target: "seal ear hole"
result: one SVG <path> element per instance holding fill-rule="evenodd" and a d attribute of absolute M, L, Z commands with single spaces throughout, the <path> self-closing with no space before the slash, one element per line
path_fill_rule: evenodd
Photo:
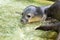
<path fill-rule="evenodd" d="M 32 17 L 30 16 L 32 15 L 27 15 L 28 18 Z"/>

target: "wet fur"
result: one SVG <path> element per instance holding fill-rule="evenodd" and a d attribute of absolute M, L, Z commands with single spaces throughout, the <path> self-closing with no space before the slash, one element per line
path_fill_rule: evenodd
<path fill-rule="evenodd" d="M 38 27 L 38 28 L 35 29 L 38 30 L 42 30 L 47 31 L 52 30 L 57 32 L 58 34 L 58 38 L 57 36 L 56 40 L 60 40 L 60 1 L 56 2 L 51 6 L 49 8 L 45 9 L 45 14 L 46 12 L 47 17 L 49 17 L 59 20 L 59 22 L 47 25 Z"/>
<path fill-rule="evenodd" d="M 58 1 L 53 4 L 48 6 L 42 7 L 38 7 L 31 5 L 25 8 L 25 10 L 23 12 L 22 19 L 25 19 L 23 21 L 27 22 L 25 21 L 29 20 L 25 18 L 25 14 L 26 15 L 29 13 L 31 13 L 35 15 L 36 16 L 42 16 L 43 19 L 46 20 L 50 18 L 52 18 L 58 20 L 59 20 L 59 22 L 52 24 L 50 23 L 49 25 L 41 26 L 35 29 L 38 30 L 42 30 L 47 31 L 52 30 L 57 32 L 58 34 L 58 36 L 56 40 L 60 40 L 60 1 Z M 31 11 L 32 10 L 34 11 Z"/>

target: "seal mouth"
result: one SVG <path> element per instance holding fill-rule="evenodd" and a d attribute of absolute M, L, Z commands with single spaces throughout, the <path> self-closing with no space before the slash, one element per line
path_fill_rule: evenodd
<path fill-rule="evenodd" d="M 27 19 L 23 19 L 22 18 L 21 23 L 27 24 L 28 23 L 33 23 L 37 22 L 42 21 L 42 18 L 37 16 L 35 17 L 34 17 Z"/>

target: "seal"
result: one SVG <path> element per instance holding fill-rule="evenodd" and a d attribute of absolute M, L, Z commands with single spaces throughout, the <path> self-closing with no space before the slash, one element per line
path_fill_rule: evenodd
<path fill-rule="evenodd" d="M 25 23 L 29 23 L 38 21 L 42 21 L 46 20 L 47 16 L 47 13 L 46 15 L 45 10 L 51 6 L 52 5 L 47 6 L 43 6 L 39 7 L 32 5 L 31 5 L 27 7 L 23 10 L 22 15 L 22 17 L 21 22 Z"/>
<path fill-rule="evenodd" d="M 43 8 L 43 6 L 39 7 L 32 5 L 29 6 L 25 8 L 23 12 L 22 13 L 22 17 L 21 22 L 26 23 L 34 22 L 39 21 L 44 21 L 49 18 L 52 18 L 58 20 L 59 22 L 51 24 L 51 23 L 48 25 L 40 26 L 37 28 L 35 29 L 38 30 L 42 30 L 47 31 L 52 30 L 57 32 L 58 34 L 58 38 L 57 36 L 56 40 L 60 40 L 60 1 L 58 1 L 53 4 L 48 6 L 44 6 Z"/>

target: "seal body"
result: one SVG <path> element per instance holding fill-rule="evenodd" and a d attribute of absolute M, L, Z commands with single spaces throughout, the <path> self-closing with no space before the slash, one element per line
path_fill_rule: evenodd
<path fill-rule="evenodd" d="M 58 1 L 56 2 L 47 9 L 45 10 L 47 14 L 48 17 L 51 17 L 56 19 L 60 21 L 60 1 Z"/>
<path fill-rule="evenodd" d="M 47 17 L 49 17 L 59 20 L 59 22 L 47 25 L 41 26 L 35 29 L 38 30 L 36 29 L 41 30 L 47 31 L 51 30 L 56 31 L 58 34 L 56 40 L 60 40 L 60 1 L 58 1 L 56 2 L 48 8 L 45 10 L 45 12 L 47 15 Z"/>

